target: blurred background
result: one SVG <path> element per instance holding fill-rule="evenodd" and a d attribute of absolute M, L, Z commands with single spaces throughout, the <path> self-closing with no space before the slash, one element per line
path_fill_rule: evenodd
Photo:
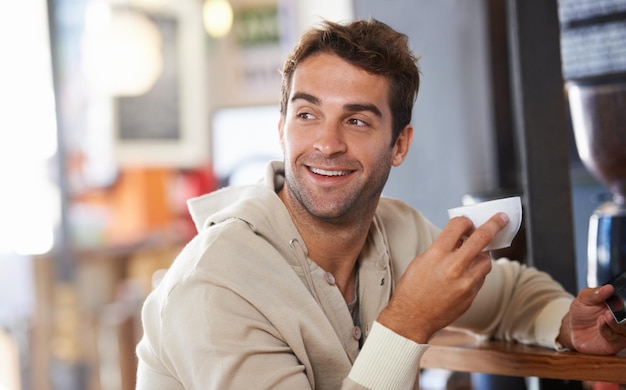
<path fill-rule="evenodd" d="M 420 59 L 423 81 L 414 114 L 415 142 L 406 164 L 393 170 L 384 195 L 400 198 L 419 209 L 439 227 L 447 223 L 446 209 L 460 204 L 466 195 L 520 192 L 515 146 L 501 150 L 494 68 L 507 55 L 494 51 L 494 26 L 506 19 L 504 0 L 26 0 L 0 3 L 0 47 L 3 51 L 0 74 L 0 390 L 37 389 L 133 389 L 136 365 L 134 347 L 141 336 L 140 309 L 144 298 L 194 231 L 184 201 L 223 186 L 258 180 L 267 159 L 281 159 L 277 131 L 281 63 L 301 32 L 323 19 L 338 21 L 374 17 L 409 35 L 410 44 Z M 570 137 L 561 145 L 568 153 L 578 288 L 585 286 L 587 219 L 608 192 L 583 169 Z M 623 55 L 625 1 L 559 1 L 563 48 L 572 48 L 580 34 L 565 34 L 566 22 L 591 13 L 622 15 L 611 35 Z M 581 69 L 571 66 L 577 53 L 563 51 L 563 77 L 574 77 Z M 503 164 L 511 167 L 503 177 Z M 503 163 L 503 152 L 511 161 Z"/>

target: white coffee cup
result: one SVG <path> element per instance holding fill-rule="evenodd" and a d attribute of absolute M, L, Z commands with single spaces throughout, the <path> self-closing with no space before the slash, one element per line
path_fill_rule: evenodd
<path fill-rule="evenodd" d="M 499 232 L 485 249 L 485 251 L 501 249 L 509 247 L 520 228 L 522 219 L 522 213 L 521 198 L 517 196 L 488 201 L 466 206 L 457 207 L 448 210 L 448 215 L 450 219 L 459 216 L 464 216 L 472 220 L 475 227 L 480 226 L 498 212 L 503 212 L 507 214 L 510 220 L 506 227 Z"/>

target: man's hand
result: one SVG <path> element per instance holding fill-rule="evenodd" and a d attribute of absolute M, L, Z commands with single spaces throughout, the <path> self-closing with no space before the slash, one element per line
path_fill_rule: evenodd
<path fill-rule="evenodd" d="M 500 230 L 509 222 L 508 215 L 499 212 L 484 224 L 474 230 L 472 222 L 464 217 L 453 218 L 427 250 L 413 260 L 402 277 L 388 305 L 377 318 L 380 323 L 397 333 L 418 343 L 426 343 L 434 333 L 453 322 L 468 309 L 491 269 L 491 259 L 489 253 L 482 251 Z"/>
<path fill-rule="evenodd" d="M 583 289 L 572 303 L 569 311 L 562 321 L 559 337 L 557 339 L 564 347 L 589 354 L 607 355 L 614 354 L 626 348 L 626 325 L 618 325 L 604 303 L 613 293 L 613 286 L 605 285 L 600 287 Z"/>

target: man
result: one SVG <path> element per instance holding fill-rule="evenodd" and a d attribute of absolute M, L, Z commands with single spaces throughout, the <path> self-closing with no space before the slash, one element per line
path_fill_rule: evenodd
<path fill-rule="evenodd" d="M 411 113 L 419 85 L 419 72 L 405 36 L 374 20 L 342 24 L 328 23 L 305 34 L 284 65 L 279 132 L 285 162 L 271 162 L 264 183 L 236 188 L 227 188 L 190 201 L 190 209 L 199 231 L 174 262 L 161 283 L 145 301 L 143 313 L 144 336 L 138 346 L 138 389 L 221 389 L 240 388 L 317 389 L 410 388 L 415 385 L 421 356 L 434 332 L 448 326 L 462 327 L 484 336 L 599 354 L 612 354 L 626 347 L 626 330 L 614 323 L 603 302 L 612 292 L 612 286 L 583 290 L 575 300 L 546 274 L 505 259 L 493 262 L 483 249 L 508 222 L 506 214 L 498 213 L 483 225 L 475 228 L 467 218 L 455 218 L 440 232 L 420 214 L 400 201 L 380 197 L 391 167 L 403 163 L 412 141 Z"/>

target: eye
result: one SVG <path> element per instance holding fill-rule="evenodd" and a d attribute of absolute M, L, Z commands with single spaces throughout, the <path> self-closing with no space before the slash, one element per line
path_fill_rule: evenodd
<path fill-rule="evenodd" d="M 308 120 L 313 119 L 315 118 L 313 114 L 308 112 L 301 112 L 297 114 L 297 117 L 300 119 Z"/>
<path fill-rule="evenodd" d="M 355 126 L 369 126 L 369 123 L 368 123 L 361 119 L 357 118 L 349 118 L 347 121 L 348 124 Z"/>

